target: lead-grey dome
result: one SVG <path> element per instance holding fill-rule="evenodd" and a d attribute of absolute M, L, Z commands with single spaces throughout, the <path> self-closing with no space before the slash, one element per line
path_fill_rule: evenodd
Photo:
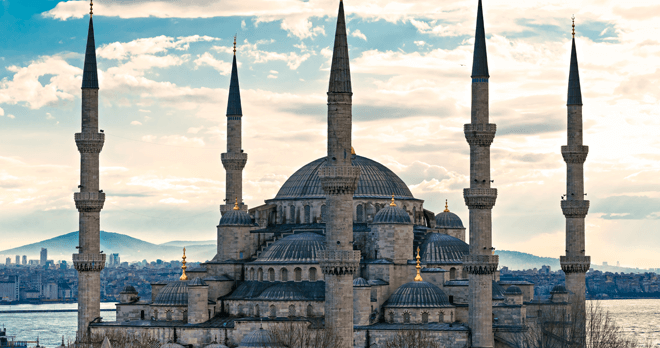
<path fill-rule="evenodd" d="M 448 211 L 444 211 L 444 212 L 437 214 L 435 218 L 436 224 L 436 228 L 443 228 L 452 229 L 465 228 L 462 223 L 461 219 L 457 215 L 453 213 Z"/>
<path fill-rule="evenodd" d="M 370 287 L 369 283 L 363 278 L 361 277 L 359 277 L 353 280 L 353 287 Z"/>
<path fill-rule="evenodd" d="M 228 210 L 222 217 L 219 223 L 219 226 L 253 226 L 254 224 L 252 221 L 252 219 L 248 213 L 242 210 Z"/>
<path fill-rule="evenodd" d="M 551 290 L 551 294 L 567 294 L 568 292 L 564 285 L 557 285 Z"/>
<path fill-rule="evenodd" d="M 391 205 L 382 209 L 374 216 L 372 224 L 412 224 L 410 217 L 406 211 L 396 206 L 391 206 Z"/>
<path fill-rule="evenodd" d="M 272 286 L 263 291 L 256 299 L 263 300 L 290 301 L 297 301 L 308 300 L 308 298 L 296 287 L 291 284 L 285 283 L 279 283 Z"/>
<path fill-rule="evenodd" d="M 207 348 L 228 348 L 227 346 L 222 344 L 217 343 L 214 343 L 210 344 L 204 347 Z"/>
<path fill-rule="evenodd" d="M 422 244 L 421 251 L 421 262 L 428 264 L 461 264 L 463 256 L 469 253 L 469 245 L 461 240 L 457 238 L 441 233 L 432 233 L 427 236 L 426 241 Z"/>
<path fill-rule="evenodd" d="M 437 286 L 425 281 L 414 281 L 405 284 L 398 288 L 391 296 L 384 307 L 413 308 L 427 308 L 452 307 L 446 294 Z"/>
<path fill-rule="evenodd" d="M 360 168 L 360 175 L 357 188 L 354 194 L 354 198 L 390 198 L 393 194 L 398 199 L 415 199 L 406 184 L 394 173 L 386 167 L 379 163 L 367 158 L 356 155 L 352 157 L 352 165 Z M 304 166 L 293 174 L 282 186 L 274 199 L 278 200 L 293 199 L 325 198 L 325 194 L 322 188 L 319 176 L 319 170 L 327 161 L 327 157 L 323 157 L 312 162 Z"/>
<path fill-rule="evenodd" d="M 305 232 L 288 236 L 270 245 L 259 257 L 256 261 L 258 263 L 314 263 L 318 262 L 317 255 L 319 250 L 325 250 L 326 240 L 324 236 L 310 232 Z"/>
<path fill-rule="evenodd" d="M 280 346 L 273 343 L 271 337 L 270 333 L 262 328 L 260 328 L 251 332 L 243 338 L 238 348 L 248 347 L 271 348 L 275 348 Z"/>
<path fill-rule="evenodd" d="M 138 294 L 137 290 L 134 287 L 130 285 L 125 285 L 121 292 L 121 293 L 126 294 Z"/>
<path fill-rule="evenodd" d="M 187 281 L 182 281 L 180 280 L 170 283 L 164 287 L 163 287 L 156 297 L 152 305 L 165 306 L 188 306 L 188 286 Z"/>

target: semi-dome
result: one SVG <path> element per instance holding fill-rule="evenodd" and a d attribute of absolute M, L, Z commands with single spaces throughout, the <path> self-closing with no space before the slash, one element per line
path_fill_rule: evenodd
<path fill-rule="evenodd" d="M 352 158 L 352 165 L 360 168 L 360 175 L 357 188 L 354 194 L 354 198 L 382 198 L 387 199 L 394 195 L 398 199 L 415 199 L 406 184 L 393 172 L 381 164 L 365 157 L 354 155 Z M 300 199 L 311 199 L 309 198 L 321 199 L 325 198 L 325 194 L 322 188 L 319 176 L 319 170 L 327 161 L 327 157 L 323 157 L 312 162 L 304 166 L 293 174 L 283 185 L 274 199 L 277 200 Z"/>
<path fill-rule="evenodd" d="M 214 343 L 210 344 L 204 347 L 207 348 L 229 348 L 226 345 L 217 343 Z"/>
<path fill-rule="evenodd" d="M 272 244 L 260 255 L 256 261 L 258 263 L 314 263 L 318 262 L 317 255 L 319 250 L 325 250 L 326 241 L 325 237 L 319 234 L 311 232 L 304 232 L 306 233 L 294 234 L 286 237 Z"/>
<path fill-rule="evenodd" d="M 130 285 L 126 285 L 122 290 L 120 293 L 121 294 L 138 294 L 137 290 L 132 286 Z"/>
<path fill-rule="evenodd" d="M 183 281 L 179 280 L 168 284 L 159 292 L 152 304 L 152 305 L 163 306 L 188 306 L 188 286 L 187 281 Z"/>
<path fill-rule="evenodd" d="M 242 210 L 228 210 L 222 217 L 219 223 L 219 226 L 253 226 L 254 224 L 252 221 L 252 219 L 248 213 Z"/>
<path fill-rule="evenodd" d="M 291 284 L 285 283 L 278 283 L 268 288 L 261 293 L 256 299 L 262 300 L 281 301 L 296 301 L 309 300 L 298 288 Z"/>
<path fill-rule="evenodd" d="M 380 210 L 374 217 L 372 224 L 412 224 L 409 214 L 404 210 L 400 208 L 395 205 L 390 205 Z"/>
<path fill-rule="evenodd" d="M 404 308 L 427 308 L 448 307 L 452 307 L 446 294 L 437 286 L 425 281 L 415 281 L 404 284 L 395 291 L 388 300 L 385 306 L 389 308 L 393 307 Z"/>
<path fill-rule="evenodd" d="M 505 298 L 505 289 L 494 280 L 492 282 L 492 299 L 495 300 L 504 300 Z"/>
<path fill-rule="evenodd" d="M 469 253 L 469 245 L 463 241 L 457 238 L 441 233 L 429 233 L 421 248 L 421 262 L 428 264 L 461 264 L 463 256 Z"/>
<path fill-rule="evenodd" d="M 463 225 L 462 220 L 455 214 L 447 210 L 443 211 L 435 216 L 436 228 L 453 229 L 461 229 L 465 228 Z"/>
<path fill-rule="evenodd" d="M 170 342 L 166 343 L 159 347 L 162 348 L 186 348 L 176 343 Z"/>
<path fill-rule="evenodd" d="M 568 292 L 564 285 L 557 285 L 551 290 L 551 294 L 567 294 Z"/>
<path fill-rule="evenodd" d="M 353 287 L 370 287 L 369 283 L 363 278 L 361 277 L 359 277 L 353 280 Z"/>
<path fill-rule="evenodd" d="M 512 285 L 508 287 L 505 292 L 506 295 L 521 295 L 523 294 L 521 289 L 518 286 Z"/>
<path fill-rule="evenodd" d="M 258 329 L 254 330 L 244 337 L 240 344 L 238 348 L 248 347 L 271 348 L 275 348 L 280 347 L 272 342 L 271 334 L 267 331 L 262 328 Z"/>

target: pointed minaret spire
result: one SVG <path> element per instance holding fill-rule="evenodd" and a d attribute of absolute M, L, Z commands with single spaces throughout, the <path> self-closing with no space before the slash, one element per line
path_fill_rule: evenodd
<path fill-rule="evenodd" d="M 341 1 L 339 8 L 336 31 L 329 87 L 328 93 L 352 93 L 351 79 L 348 48 L 347 39 L 347 35 L 345 18 L 343 1 Z"/>
<path fill-rule="evenodd" d="M 481 0 L 479 0 L 478 7 L 474 52 L 472 78 L 489 78 L 489 72 L 488 68 L 486 44 L 484 20 Z"/>
<path fill-rule="evenodd" d="M 576 50 L 575 37 L 575 31 L 574 16 L 573 19 L 573 29 L 572 48 L 570 66 L 569 80 L 568 93 L 567 105 L 583 105 L 582 101 L 581 92 L 578 63 Z"/>
<path fill-rule="evenodd" d="M 98 81 L 97 64 L 95 50 L 95 44 L 93 23 L 92 14 L 93 13 L 90 6 L 90 17 L 88 33 L 88 37 L 85 58 L 84 65 L 83 78 L 82 89 L 98 89 L 99 87 Z"/>
<path fill-rule="evenodd" d="M 239 82 L 237 69 L 236 48 L 236 36 L 234 39 L 234 52 L 230 84 L 227 111 L 227 116 L 242 116 L 242 110 L 240 94 Z"/>

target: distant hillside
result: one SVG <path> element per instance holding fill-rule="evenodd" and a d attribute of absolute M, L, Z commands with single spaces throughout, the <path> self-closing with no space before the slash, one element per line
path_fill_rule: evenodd
<path fill-rule="evenodd" d="M 207 245 L 202 242 L 190 242 L 195 244 L 184 244 L 189 242 L 171 242 L 160 245 L 154 244 L 135 238 L 123 234 L 101 231 L 101 249 L 105 254 L 118 253 L 122 261 L 139 261 L 143 260 L 152 261 L 159 259 L 166 261 L 175 260 L 180 260 L 182 255 L 182 247 L 185 246 L 187 250 L 188 261 L 204 261 L 212 259 L 217 250 L 215 241 L 209 241 Z M 77 231 L 50 239 L 16 248 L 0 251 L 0 255 L 10 256 L 13 260 L 13 255 L 27 255 L 29 259 L 38 259 L 41 248 L 48 248 L 48 259 L 55 260 L 71 260 L 71 255 L 77 252 L 76 246 L 78 246 L 79 238 Z"/>
<path fill-rule="evenodd" d="M 560 269 L 559 258 L 541 257 L 526 253 L 514 251 L 500 250 L 496 250 L 494 254 L 499 255 L 499 266 L 501 267 L 505 266 L 512 270 L 539 269 L 544 265 L 550 266 L 553 271 Z"/>
<path fill-rule="evenodd" d="M 168 246 L 185 247 L 197 245 L 216 245 L 216 240 L 208 240 L 204 241 L 171 241 L 166 243 L 158 244 L 161 246 Z"/>

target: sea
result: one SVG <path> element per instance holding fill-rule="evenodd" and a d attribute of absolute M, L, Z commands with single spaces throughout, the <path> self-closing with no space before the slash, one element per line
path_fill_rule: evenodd
<path fill-rule="evenodd" d="M 28 341 L 34 341 L 38 339 L 41 346 L 49 348 L 60 346 L 63 336 L 65 341 L 74 339 L 77 325 L 77 312 L 34 312 L 32 313 L 0 313 L 0 325 L 4 325 L 8 335 L 15 336 L 15 340 Z M 598 301 L 598 305 L 609 314 L 626 333 L 636 336 L 642 341 L 652 343 L 653 347 L 660 347 L 660 299 L 635 299 L 631 300 L 614 300 Z M 0 311 L 36 311 L 59 310 L 65 309 L 76 310 L 78 304 L 55 304 L 0 306 Z M 115 313 L 111 311 L 102 311 L 101 315 L 104 321 L 115 321 Z M 114 303 L 101 303 L 101 309 L 115 309 Z M 37 345 L 33 343 L 30 347 Z"/>

